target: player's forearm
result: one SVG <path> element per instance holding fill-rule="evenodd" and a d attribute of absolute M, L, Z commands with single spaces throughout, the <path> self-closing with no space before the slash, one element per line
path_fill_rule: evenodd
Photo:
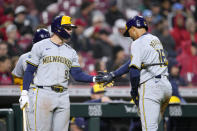
<path fill-rule="evenodd" d="M 134 88 L 138 88 L 140 80 L 140 70 L 136 69 L 138 68 L 131 67 L 130 70 L 130 81 L 133 89 Z"/>
<path fill-rule="evenodd" d="M 129 67 L 131 61 L 129 59 L 126 63 L 119 68 L 113 72 L 115 76 L 116 77 L 120 76 L 124 74 L 128 73 L 130 68 Z"/>
<path fill-rule="evenodd" d="M 23 90 L 28 90 L 30 85 L 33 80 L 33 75 L 37 68 L 37 67 L 34 66 L 30 64 L 27 64 L 27 67 L 24 74 L 23 85 Z"/>
<path fill-rule="evenodd" d="M 81 82 L 89 82 L 89 83 L 93 82 L 93 76 L 87 74 L 82 71 L 80 67 L 72 67 L 70 71 L 70 73 L 75 80 Z"/>

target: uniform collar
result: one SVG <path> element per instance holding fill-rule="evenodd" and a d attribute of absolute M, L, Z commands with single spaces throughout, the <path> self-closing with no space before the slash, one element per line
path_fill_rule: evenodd
<path fill-rule="evenodd" d="M 65 44 L 59 45 L 50 40 L 52 44 L 57 45 L 55 46 L 59 47 L 63 45 Z"/>

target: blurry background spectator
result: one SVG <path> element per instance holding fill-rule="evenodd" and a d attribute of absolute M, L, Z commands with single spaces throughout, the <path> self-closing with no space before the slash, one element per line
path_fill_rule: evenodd
<path fill-rule="evenodd" d="M 26 7 L 21 5 L 22 6 L 18 6 L 15 10 L 15 18 L 14 23 L 17 27 L 18 30 L 21 35 L 23 35 L 27 32 L 33 32 L 31 26 L 30 27 L 30 22 L 26 17 L 27 12 Z"/>
<path fill-rule="evenodd" d="M 78 10 L 77 10 L 75 15 L 73 16 L 76 18 L 80 18 L 84 20 L 88 25 L 89 27 L 92 23 L 91 22 L 91 18 L 93 17 L 93 13 L 92 15 L 94 8 L 95 10 L 95 6 L 94 2 L 88 1 L 84 1 L 84 3 L 83 1 L 79 9 L 78 7 Z"/>
<path fill-rule="evenodd" d="M 153 15 L 151 10 L 147 9 L 142 12 L 142 16 L 146 19 L 148 25 L 148 29 L 150 33 L 153 29 L 153 20 L 152 22 L 153 18 Z"/>
<path fill-rule="evenodd" d="M 196 67 L 197 63 L 197 44 L 193 42 L 192 43 L 190 42 L 185 42 L 185 45 L 183 46 L 183 50 L 181 54 L 178 57 L 177 55 L 177 60 L 180 64 L 181 66 L 181 70 L 180 75 L 186 79 L 189 83 L 191 86 L 192 84 L 192 80 L 193 76 L 197 74 L 197 65 Z"/>
<path fill-rule="evenodd" d="M 8 48 L 8 55 L 12 57 L 17 55 L 21 55 L 23 52 L 23 50 L 19 47 L 18 42 L 18 37 L 19 39 L 17 32 L 17 27 L 13 24 L 9 25 L 6 29 L 7 40 Z"/>
<path fill-rule="evenodd" d="M 124 14 L 118 9 L 117 4 L 117 0 L 110 0 L 109 6 L 108 10 L 105 15 L 106 19 L 106 21 L 112 28 L 114 26 L 114 22 L 118 19 L 121 18 L 125 18 Z"/>
<path fill-rule="evenodd" d="M 132 40 L 128 38 L 123 36 L 123 34 L 125 31 L 126 20 L 122 19 L 117 19 L 115 22 L 114 29 L 113 27 L 113 32 L 109 37 L 109 38 L 112 42 L 114 46 L 118 46 L 117 45 L 121 46 L 124 50 L 125 53 L 128 57 L 130 54 L 130 48 L 132 41 Z"/>
<path fill-rule="evenodd" d="M 184 79 L 181 75 L 180 77 L 181 65 L 174 59 L 172 58 L 168 60 L 169 62 L 168 68 L 169 74 L 169 79 L 170 81 L 174 81 L 177 85 L 178 86 L 187 86 L 188 84 Z"/>
<path fill-rule="evenodd" d="M 113 54 L 111 58 L 107 63 L 107 71 L 113 71 L 117 69 L 126 62 L 127 58 L 124 56 L 126 56 L 122 47 L 120 46 L 117 46 L 113 47 Z M 129 80 L 127 75 L 126 74 L 114 80 L 116 86 L 117 85 L 129 85 Z"/>
<path fill-rule="evenodd" d="M 8 47 L 5 41 L 1 41 L 0 44 L 0 57 L 3 56 L 9 55 L 8 54 Z"/>
<path fill-rule="evenodd" d="M 85 119 L 81 117 L 76 117 L 78 118 L 73 117 L 71 120 L 70 125 L 70 131 L 86 131 L 84 130 L 86 125 L 85 120 Z"/>
<path fill-rule="evenodd" d="M 86 38 L 83 33 L 87 25 L 83 19 L 78 18 L 78 19 L 75 20 L 75 25 L 79 26 L 78 27 L 72 34 L 71 40 L 72 44 L 72 47 L 77 51 L 81 51 L 85 52 L 90 51 L 92 47 L 91 46 L 89 41 L 90 40 Z"/>
<path fill-rule="evenodd" d="M 102 57 L 106 57 L 110 58 L 112 54 L 112 46 L 113 46 L 112 42 L 109 38 L 109 36 L 110 32 L 103 28 L 104 29 L 99 28 L 95 28 L 94 32 L 92 36 L 92 38 L 93 38 L 91 42 L 93 50 L 93 57 L 96 59 L 101 59 Z"/>
<path fill-rule="evenodd" d="M 0 59 L 0 85 L 9 85 L 13 84 L 13 81 L 11 73 L 11 61 L 9 57 L 7 56 L 1 56 Z"/>

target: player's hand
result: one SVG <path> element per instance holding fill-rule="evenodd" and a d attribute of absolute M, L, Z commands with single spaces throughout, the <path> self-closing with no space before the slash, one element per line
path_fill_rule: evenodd
<path fill-rule="evenodd" d="M 133 100 L 137 107 L 139 107 L 139 101 L 138 88 L 137 89 L 133 88 L 132 89 L 130 93 Z"/>
<path fill-rule="evenodd" d="M 104 83 L 104 87 L 105 86 L 110 83 L 112 82 L 115 77 L 114 73 L 112 72 L 108 73 L 110 72 L 98 72 L 99 75 L 95 76 L 98 78 L 96 82 L 100 83 Z"/>
<path fill-rule="evenodd" d="M 22 109 L 26 106 L 29 107 L 29 102 L 28 91 L 26 90 L 22 90 L 21 95 L 19 100 L 20 106 L 21 110 Z"/>

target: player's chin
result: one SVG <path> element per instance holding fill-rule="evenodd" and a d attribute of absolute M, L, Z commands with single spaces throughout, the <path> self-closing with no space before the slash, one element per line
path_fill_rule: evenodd
<path fill-rule="evenodd" d="M 71 41 L 71 38 L 67 38 L 69 39 L 63 39 L 63 42 L 67 43 Z"/>

